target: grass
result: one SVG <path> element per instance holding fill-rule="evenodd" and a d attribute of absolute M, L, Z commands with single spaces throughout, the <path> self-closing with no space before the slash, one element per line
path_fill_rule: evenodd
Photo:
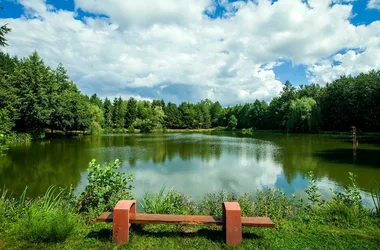
<path fill-rule="evenodd" d="M 222 227 L 188 226 L 184 226 L 180 228 L 168 225 L 152 225 L 136 226 L 132 228 L 130 241 L 129 245 L 119 246 L 113 243 L 111 239 L 112 235 L 112 225 L 102 223 L 88 224 L 81 222 L 76 233 L 67 238 L 65 242 L 55 243 L 49 243 L 43 242 L 37 243 L 33 243 L 15 238 L 1 238 L 4 249 L 234 249 L 224 244 Z M 236 249 L 354 249 L 378 249 L 380 242 L 380 230 L 375 227 L 367 227 L 364 229 L 349 229 L 341 228 L 329 225 L 322 225 L 288 221 L 279 221 L 275 229 L 263 229 L 247 228 L 243 229 L 243 243 Z"/>
<path fill-rule="evenodd" d="M 378 215 L 379 193 L 374 191 L 373 195 L 376 209 L 370 210 L 362 205 L 354 175 L 350 173 L 352 184 L 344 188 L 342 193 L 333 191 L 333 198 L 326 201 L 320 196 L 312 173 L 309 173 L 309 186 L 306 190 L 308 201 L 300 200 L 294 196 L 288 197 L 280 190 L 267 189 L 258 192 L 254 195 L 248 194 L 241 195 L 229 194 L 223 191 L 209 194 L 199 201 L 192 201 L 178 191 L 172 190 L 166 191 L 166 185 L 157 193 L 147 193 L 143 198 L 141 204 L 145 211 L 149 213 L 180 214 L 197 214 L 222 215 L 222 201 L 238 201 L 241 207 L 243 216 L 269 216 L 276 224 L 275 229 L 243 228 L 243 243 L 235 249 L 379 249 L 380 241 L 380 219 Z M 94 222 L 94 215 L 90 213 L 79 212 L 76 205 L 81 197 L 74 197 L 68 193 L 51 186 L 43 196 L 33 200 L 27 198 L 26 191 L 18 198 L 9 198 L 5 190 L 0 197 L 0 248 L 5 249 L 233 249 L 224 243 L 224 234 L 221 227 L 170 225 L 133 225 L 129 245 L 117 245 L 112 240 L 112 224 Z M 98 177 L 89 182 L 95 182 L 100 186 L 102 182 L 97 183 Z"/>
<path fill-rule="evenodd" d="M 371 191 L 371 195 L 374 205 L 374 212 L 376 215 L 376 216 L 380 218 L 380 187 L 376 188 L 378 189 L 374 189 Z"/>

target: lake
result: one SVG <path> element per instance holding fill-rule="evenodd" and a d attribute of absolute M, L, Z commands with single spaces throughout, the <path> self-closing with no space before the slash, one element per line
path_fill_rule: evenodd
<path fill-rule="evenodd" d="M 328 197 L 330 187 L 339 187 L 349 184 L 348 172 L 356 173 L 358 185 L 368 200 L 368 191 L 380 183 L 380 144 L 360 142 L 356 157 L 352 153 L 352 143 L 349 136 L 261 134 L 250 137 L 230 132 L 210 132 L 204 133 L 143 134 L 90 136 L 66 139 L 57 139 L 10 147 L 5 156 L 0 156 L 0 184 L 18 195 L 28 184 L 28 196 L 42 195 L 51 184 L 66 187 L 74 186 L 79 193 L 86 184 L 86 169 L 92 158 L 101 163 L 118 159 L 122 161 L 121 171 L 135 174 L 134 192 L 137 199 L 147 191 L 159 191 L 163 185 L 180 191 L 196 200 L 200 199 L 207 193 L 222 190 L 238 193 L 253 193 L 257 190 L 269 187 L 281 188 L 288 194 L 303 194 L 308 184 L 308 171 L 313 171 L 323 194 Z"/>

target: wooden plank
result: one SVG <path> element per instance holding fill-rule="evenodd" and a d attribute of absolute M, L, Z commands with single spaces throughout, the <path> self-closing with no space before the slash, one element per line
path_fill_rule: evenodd
<path fill-rule="evenodd" d="M 199 225 L 223 225 L 224 221 L 223 217 L 213 216 L 186 215 L 170 215 L 154 214 L 130 213 L 130 222 L 137 224 L 176 224 Z M 270 218 L 266 217 L 242 217 L 242 226 L 251 227 L 274 227 L 275 225 Z M 113 212 L 103 212 L 95 221 L 102 222 L 113 222 Z"/>
<path fill-rule="evenodd" d="M 111 212 L 103 212 L 101 215 L 96 218 L 96 221 L 99 222 L 113 222 L 113 213 Z"/>
<path fill-rule="evenodd" d="M 176 224 L 199 225 L 223 225 L 224 221 L 222 217 L 212 216 L 187 215 L 173 215 L 151 214 L 143 214 L 138 213 L 130 215 L 130 219 L 131 223 L 142 224 Z"/>
<path fill-rule="evenodd" d="M 275 225 L 273 221 L 270 218 L 266 217 L 242 217 L 242 226 L 251 227 L 267 227 L 271 228 L 275 227 Z"/>

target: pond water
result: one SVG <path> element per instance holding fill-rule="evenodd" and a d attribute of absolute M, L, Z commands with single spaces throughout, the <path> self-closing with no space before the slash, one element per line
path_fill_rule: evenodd
<path fill-rule="evenodd" d="M 51 184 L 68 187 L 72 184 L 79 193 L 86 184 L 86 169 L 90 160 L 95 159 L 101 163 L 118 159 L 122 161 L 121 171 L 135 174 L 134 192 L 137 199 L 147 191 L 159 191 L 163 185 L 180 191 L 196 200 L 201 198 L 207 193 L 222 190 L 238 193 L 253 193 L 257 190 L 269 187 L 281 188 L 288 194 L 302 194 L 308 184 L 307 171 L 313 171 L 323 194 L 328 195 L 330 187 L 339 187 L 349 184 L 348 171 L 357 175 L 357 182 L 364 195 L 372 188 L 380 184 L 380 144 L 360 142 L 356 157 L 353 155 L 351 142 L 349 136 L 299 135 L 273 134 L 258 134 L 253 137 L 242 136 L 236 133 L 218 132 L 203 133 L 147 134 L 90 136 L 67 139 L 57 139 L 41 142 L 36 142 L 26 145 L 12 146 L 4 156 L 0 156 L 0 185 L 6 187 L 15 194 L 19 194 L 28 185 L 28 196 L 42 195 Z"/>

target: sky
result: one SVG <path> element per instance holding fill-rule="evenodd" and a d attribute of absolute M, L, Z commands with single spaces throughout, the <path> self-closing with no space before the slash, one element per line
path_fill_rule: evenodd
<path fill-rule="evenodd" d="M 7 23 L 13 31 L 6 36 L 9 46 L 1 49 L 11 54 L 24 58 L 36 50 L 49 67 L 55 68 L 62 62 L 70 76 L 83 93 L 90 95 L 96 93 L 101 97 L 116 97 L 144 99 L 161 99 L 177 103 L 184 101 L 195 102 L 208 98 L 226 105 L 251 102 L 257 99 L 269 101 L 280 92 L 286 79 L 295 85 L 317 83 L 323 85 L 343 75 L 354 75 L 374 69 L 380 69 L 380 0 L 189 0 L 1 0 L 0 5 L 4 8 L 0 13 L 0 25 Z"/>

